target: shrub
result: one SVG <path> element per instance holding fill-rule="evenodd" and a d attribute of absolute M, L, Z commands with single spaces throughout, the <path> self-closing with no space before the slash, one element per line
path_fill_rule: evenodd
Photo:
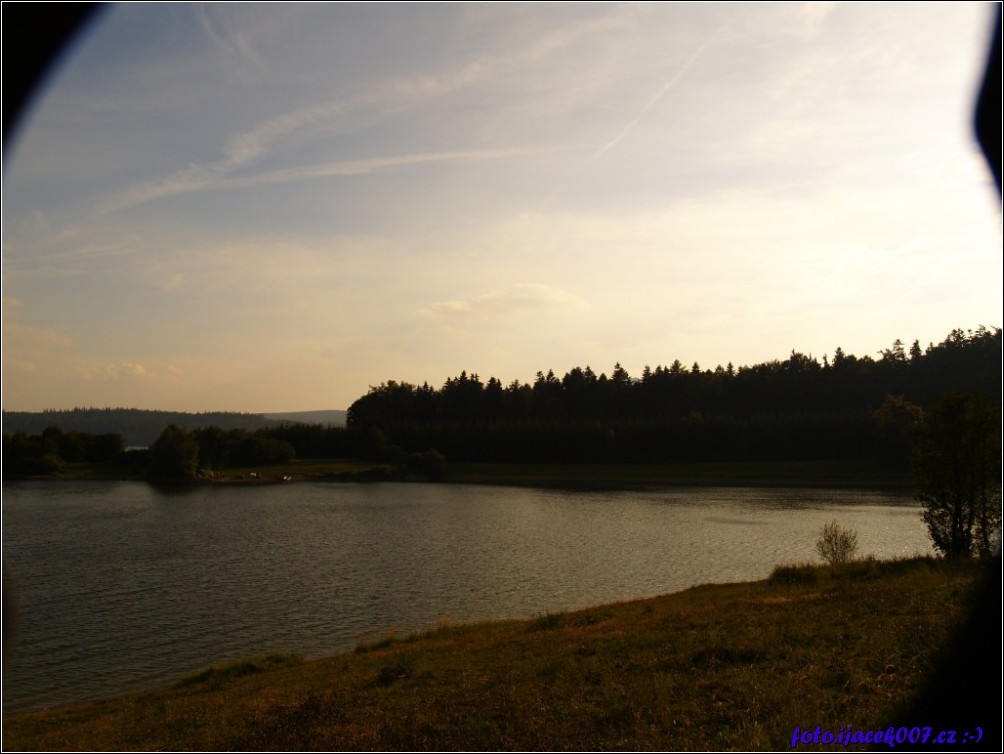
<path fill-rule="evenodd" d="M 29 465 L 29 474 L 36 476 L 50 476 L 59 473 L 62 469 L 64 465 L 63 459 L 56 453 L 45 453 L 32 460 Z"/>
<path fill-rule="evenodd" d="M 526 631 L 531 632 L 550 630 L 558 628 L 565 624 L 565 616 L 560 613 L 549 613 L 538 617 L 529 622 L 526 627 Z"/>
<path fill-rule="evenodd" d="M 856 532 L 843 529 L 834 521 L 824 526 L 816 543 L 816 549 L 819 555 L 830 564 L 838 564 L 845 563 L 851 560 L 858 548 Z"/>
<path fill-rule="evenodd" d="M 218 686 L 227 680 L 268 671 L 276 668 L 292 666 L 299 664 L 304 660 L 296 654 L 274 653 L 263 657 L 252 657 L 226 664 L 212 666 L 201 672 L 183 678 L 178 685 L 184 686 L 202 683 L 209 681 Z"/>
<path fill-rule="evenodd" d="M 445 475 L 445 458 L 438 450 L 430 449 L 420 453 L 412 453 L 407 456 L 406 463 L 408 470 L 412 473 L 424 477 L 430 481 L 442 481 Z"/>
<path fill-rule="evenodd" d="M 774 568 L 768 580 L 773 583 L 778 583 L 791 586 L 803 584 L 814 585 L 818 583 L 820 579 L 818 566 L 804 565 L 779 565 Z"/>

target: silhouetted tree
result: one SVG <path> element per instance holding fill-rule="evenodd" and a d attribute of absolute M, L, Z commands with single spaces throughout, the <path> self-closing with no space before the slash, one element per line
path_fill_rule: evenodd
<path fill-rule="evenodd" d="M 149 461 L 148 476 L 150 480 L 160 482 L 170 482 L 189 481 L 196 478 L 199 449 L 196 439 L 185 430 L 175 425 L 168 425 L 150 448 L 148 456 Z"/>
<path fill-rule="evenodd" d="M 914 461 L 916 498 L 924 507 L 922 515 L 935 547 L 947 557 L 969 557 L 975 553 L 985 558 L 991 554 L 993 539 L 1000 535 L 1001 515 L 1001 418 L 1000 405 L 980 396 L 949 392 L 938 401 L 918 430 Z"/>

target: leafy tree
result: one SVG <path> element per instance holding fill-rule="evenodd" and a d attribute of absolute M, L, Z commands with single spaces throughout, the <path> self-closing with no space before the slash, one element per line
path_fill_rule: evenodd
<path fill-rule="evenodd" d="M 824 526 L 816 543 L 816 549 L 819 555 L 830 564 L 838 564 L 845 563 L 851 560 L 858 547 L 856 531 L 842 529 L 835 520 Z"/>
<path fill-rule="evenodd" d="M 184 429 L 172 424 L 165 428 L 159 437 L 149 450 L 149 460 L 148 475 L 151 480 L 172 482 L 192 480 L 196 477 L 199 449 L 196 439 Z"/>
<path fill-rule="evenodd" d="M 106 462 L 114 460 L 126 451 L 123 435 L 116 433 L 106 433 L 97 435 L 85 433 L 80 433 L 80 437 L 84 440 L 86 447 L 86 460 L 90 462 Z"/>
<path fill-rule="evenodd" d="M 295 456 L 295 450 L 292 444 L 286 440 L 269 437 L 259 432 L 252 435 L 245 434 L 238 439 L 232 448 L 229 466 L 261 466 L 286 463 L 292 460 Z"/>
<path fill-rule="evenodd" d="M 975 554 L 986 557 L 992 554 L 993 540 L 1000 535 L 1001 517 L 1001 416 L 1000 405 L 980 396 L 955 392 L 943 395 L 918 429 L 914 455 L 915 498 L 924 505 L 922 515 L 935 547 L 947 557 L 969 557 Z"/>

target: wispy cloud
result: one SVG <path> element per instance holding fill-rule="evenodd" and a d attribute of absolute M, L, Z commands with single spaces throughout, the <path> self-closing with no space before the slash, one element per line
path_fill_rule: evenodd
<path fill-rule="evenodd" d="M 213 4 L 201 3 L 196 6 L 196 16 L 201 27 L 210 39 L 222 59 L 232 62 L 241 68 L 248 66 L 255 71 L 260 71 L 268 68 L 267 62 L 253 47 L 247 33 L 234 27 L 225 20 L 233 15 L 226 17 L 214 11 Z"/>
<path fill-rule="evenodd" d="M 809 40 L 818 33 L 830 12 L 836 7 L 837 2 L 807 2 L 799 6 L 795 14 L 798 21 L 797 31 L 803 39 Z"/>
<path fill-rule="evenodd" d="M 22 344 L 30 344 L 37 348 L 60 347 L 72 345 L 72 340 L 61 332 L 53 328 L 37 327 L 6 319 L 3 324 L 4 341 L 5 349 L 9 345 L 13 347 L 15 342 Z"/>
<path fill-rule="evenodd" d="M 213 187 L 236 171 L 263 158 L 284 139 L 311 129 L 316 129 L 334 124 L 342 117 L 358 109 L 379 105 L 378 97 L 370 92 L 348 100 L 327 102 L 302 108 L 265 121 L 250 129 L 231 138 L 224 149 L 224 158 L 213 162 L 193 164 L 162 179 L 133 185 L 100 203 L 98 209 L 102 213 L 111 212 L 169 196 Z"/>
<path fill-rule="evenodd" d="M 562 289 L 538 283 L 517 283 L 506 289 L 488 292 L 471 298 L 435 302 L 419 311 L 419 315 L 428 320 L 475 323 L 487 320 L 499 320 L 504 321 L 523 314 L 538 312 L 545 309 L 578 307 L 584 303 L 582 299 Z"/>
<path fill-rule="evenodd" d="M 728 26 L 727 22 L 711 34 L 670 77 L 631 120 L 624 126 L 618 134 L 590 156 L 589 163 L 594 161 L 613 148 L 630 133 L 660 99 L 677 84 L 704 52 L 710 46 L 718 39 Z"/>
<path fill-rule="evenodd" d="M 528 60 L 537 60 L 573 44 L 578 40 L 621 24 L 623 13 L 618 11 L 569 25 L 557 32 L 549 31 L 519 49 L 486 54 L 455 64 L 450 70 L 371 82 L 354 95 L 307 105 L 269 119 L 231 137 L 222 149 L 223 157 L 217 160 L 191 164 L 163 178 L 135 184 L 101 201 L 97 208 L 99 213 L 108 213 L 174 195 L 229 185 L 236 186 L 314 178 L 321 176 L 355 174 L 440 159 L 480 158 L 481 152 L 460 150 L 447 153 L 425 153 L 403 158 L 393 157 L 291 169 L 235 178 L 234 173 L 311 134 L 374 124 L 427 102 L 480 84 L 514 63 L 525 65 Z M 217 46 L 227 51 L 237 50 L 254 59 L 253 53 L 240 34 L 223 35 L 205 11 L 199 11 L 200 22 Z M 501 156 L 507 156 L 508 150 L 501 150 Z"/>
<path fill-rule="evenodd" d="M 125 361 L 127 362 L 113 362 L 101 364 L 78 364 L 73 371 L 84 380 L 116 380 L 130 378 L 144 380 L 152 379 L 154 376 L 142 363 Z"/>
<path fill-rule="evenodd" d="M 466 150 L 398 155 L 366 159 L 331 162 L 319 165 L 308 165 L 269 171 L 247 176 L 241 176 L 208 180 L 189 187 L 189 191 L 248 187 L 284 183 L 339 176 L 358 176 L 413 166 L 442 162 L 499 160 L 526 155 L 534 151 L 528 148 L 503 148 L 490 150 Z"/>
<path fill-rule="evenodd" d="M 24 374 L 32 374 L 44 369 L 46 364 L 56 355 L 63 357 L 72 345 L 72 340 L 60 331 L 52 328 L 40 327 L 23 324 L 9 315 L 4 318 L 2 329 L 3 335 L 3 363 L 4 371 L 12 370 Z M 9 307 L 20 309 L 20 301 L 16 304 L 5 298 L 4 303 Z"/>

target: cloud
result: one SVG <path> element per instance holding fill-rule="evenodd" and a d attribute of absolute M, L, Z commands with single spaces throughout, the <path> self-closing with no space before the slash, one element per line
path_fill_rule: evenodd
<path fill-rule="evenodd" d="M 703 41 L 681 66 L 673 73 L 640 110 L 619 132 L 615 137 L 605 144 L 590 157 L 589 162 L 593 162 L 605 153 L 616 146 L 645 116 L 652 107 L 671 89 L 675 86 L 707 48 L 721 35 L 728 25 L 728 22 L 718 28 Z"/>
<path fill-rule="evenodd" d="M 116 353 L 108 360 L 86 352 L 85 336 L 79 339 L 69 337 L 62 329 L 27 324 L 14 318 L 23 316 L 24 309 L 19 307 L 3 321 L 3 380 L 5 400 L 13 399 L 25 410 L 53 407 L 65 401 L 70 405 L 90 400 L 86 394 L 93 387 L 100 392 L 102 384 L 110 387 L 100 400 L 112 403 L 125 399 L 132 387 L 163 387 L 176 382 L 180 373 L 169 365 L 162 364 L 152 368 L 147 359 L 119 358 Z M 13 305 L 5 299 L 7 306 Z"/>
<path fill-rule="evenodd" d="M 131 378 L 141 380 L 148 380 L 155 377 L 142 363 L 125 361 L 100 364 L 89 363 L 76 365 L 74 371 L 78 376 L 86 380 L 115 380 Z"/>
<path fill-rule="evenodd" d="M 454 65 L 449 70 L 360 83 L 358 93 L 307 105 L 268 119 L 232 136 L 223 147 L 221 159 L 191 164 L 163 178 L 137 183 L 107 197 L 97 205 L 98 212 L 104 214 L 174 195 L 228 185 L 253 185 L 338 174 L 354 174 L 436 159 L 480 158 L 479 152 L 461 150 L 445 153 L 421 153 L 404 158 L 393 157 L 316 167 L 303 167 L 235 178 L 233 174 L 266 158 L 282 148 L 317 134 L 353 130 L 362 125 L 371 126 L 435 99 L 479 85 L 512 65 L 525 66 L 573 44 L 579 40 L 623 23 L 623 11 L 617 11 L 570 24 L 556 32 L 550 29 L 531 40 L 522 40 L 518 48 L 506 47 L 496 53 L 484 53 Z M 199 11 L 199 22 L 220 51 L 257 60 L 243 34 L 221 32 L 218 23 L 205 12 Z M 506 156 L 503 149 L 497 156 Z"/>
<path fill-rule="evenodd" d="M 284 143 L 313 132 L 352 125 L 344 122 L 354 115 L 361 112 L 367 122 L 378 122 L 390 114 L 412 107 L 424 99 L 433 98 L 472 84 L 481 76 L 480 66 L 466 66 L 456 74 L 440 78 L 425 76 L 389 82 L 367 89 L 353 97 L 323 102 L 294 110 L 267 120 L 231 138 L 224 148 L 224 158 L 212 162 L 192 164 L 162 179 L 136 184 L 102 201 L 97 208 L 100 213 L 107 213 L 177 194 L 217 187 L 236 171 L 262 159 Z M 267 176 L 243 178 L 244 183 L 268 182 L 272 180 Z M 317 171 L 300 167 L 305 177 L 316 177 Z M 281 180 L 291 180 L 296 173 L 287 173 Z"/>
<path fill-rule="evenodd" d="M 33 346 L 37 348 L 60 347 L 73 345 L 71 339 L 64 335 L 59 331 L 52 328 L 36 327 L 8 320 L 3 323 L 4 341 L 4 349 L 5 359 L 9 350 L 25 346 Z"/>
<path fill-rule="evenodd" d="M 265 172 L 250 176 L 208 181 L 195 190 L 247 187 L 338 176 L 357 176 L 412 166 L 451 161 L 479 161 L 504 159 L 526 155 L 532 151 L 528 149 L 510 148 L 512 149 L 472 150 L 410 154 L 326 163 L 321 165 L 300 166 Z"/>
<path fill-rule="evenodd" d="M 14 320 L 10 316 L 6 316 L 3 322 L 3 371 L 11 370 L 26 374 L 31 374 L 43 371 L 53 361 L 65 358 L 68 350 L 73 344 L 71 339 L 58 330 L 51 328 L 30 326 Z M 19 311 L 23 305 L 16 299 L 5 297 L 4 304 Z"/>
<path fill-rule="evenodd" d="M 112 212 L 173 195 L 210 188 L 237 170 L 265 156 L 277 141 L 303 130 L 336 120 L 340 116 L 365 103 L 371 96 L 363 95 L 356 100 L 328 102 L 303 108 L 268 120 L 231 138 L 224 149 L 225 158 L 212 162 L 192 164 L 162 179 L 136 184 L 102 201 L 98 206 L 99 213 Z"/>
<path fill-rule="evenodd" d="M 267 312 L 271 305 L 290 306 L 289 296 L 300 302 L 306 297 L 332 290 L 336 270 L 345 266 L 333 264 L 324 247 L 265 238 L 239 238 L 234 241 L 182 244 L 138 261 L 133 270 L 137 280 L 169 294 L 187 297 L 199 302 L 200 307 L 212 309 Z M 341 248 L 336 241 L 331 241 L 332 248 Z"/>
<path fill-rule="evenodd" d="M 436 302 L 420 310 L 419 314 L 424 320 L 461 324 L 483 323 L 487 321 L 505 322 L 521 316 L 548 310 L 562 309 L 567 310 L 579 307 L 584 304 L 582 299 L 559 288 L 537 283 L 517 283 L 504 290 L 487 292 L 467 300 L 452 300 Z"/>
<path fill-rule="evenodd" d="M 234 27 L 230 20 L 234 18 L 234 13 L 220 14 L 213 5 L 199 3 L 196 7 L 196 16 L 203 31 L 208 35 L 221 58 L 236 69 L 240 74 L 263 71 L 268 69 L 267 61 L 253 48 L 247 32 Z"/>
<path fill-rule="evenodd" d="M 810 40 L 817 35 L 830 12 L 836 7 L 837 2 L 807 2 L 798 7 L 795 12 L 795 31 L 805 40 Z"/>

